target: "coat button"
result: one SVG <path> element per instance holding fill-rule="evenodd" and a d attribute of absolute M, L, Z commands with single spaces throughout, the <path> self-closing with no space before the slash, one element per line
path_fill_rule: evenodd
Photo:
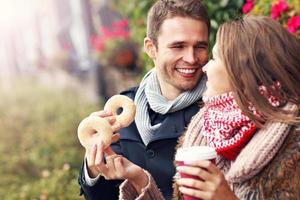
<path fill-rule="evenodd" d="M 149 158 L 153 158 L 155 156 L 155 152 L 151 149 L 149 149 L 148 151 L 147 149 L 147 154 Z"/>

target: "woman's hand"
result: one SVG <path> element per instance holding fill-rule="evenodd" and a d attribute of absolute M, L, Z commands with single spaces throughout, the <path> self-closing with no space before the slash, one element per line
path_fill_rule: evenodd
<path fill-rule="evenodd" d="M 199 177 L 200 180 L 193 179 L 189 178 L 180 178 L 176 181 L 179 186 L 179 189 L 181 193 L 188 195 L 206 200 L 237 200 L 237 198 L 230 188 L 223 174 L 212 162 L 208 161 L 197 161 L 195 162 L 191 162 L 184 166 L 178 166 L 177 169 L 178 172 Z"/>

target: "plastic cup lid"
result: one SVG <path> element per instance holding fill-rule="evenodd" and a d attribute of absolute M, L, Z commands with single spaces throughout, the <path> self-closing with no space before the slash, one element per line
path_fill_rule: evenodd
<path fill-rule="evenodd" d="M 214 148 L 213 147 L 205 146 L 193 146 L 191 147 L 187 147 L 179 148 L 176 153 L 175 158 L 176 161 L 191 161 L 204 160 L 208 160 L 215 159 L 217 156 L 217 154 Z"/>

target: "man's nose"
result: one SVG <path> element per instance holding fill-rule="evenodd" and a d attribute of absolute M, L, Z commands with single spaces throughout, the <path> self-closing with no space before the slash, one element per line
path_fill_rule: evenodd
<path fill-rule="evenodd" d="M 188 63 L 190 64 L 194 64 L 198 62 L 198 58 L 196 54 L 196 50 L 195 52 L 194 48 L 188 48 L 190 49 L 186 49 L 186 51 L 184 53 L 183 60 Z"/>

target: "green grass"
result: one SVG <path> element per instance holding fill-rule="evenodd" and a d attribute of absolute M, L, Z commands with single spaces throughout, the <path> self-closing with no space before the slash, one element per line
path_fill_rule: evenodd
<path fill-rule="evenodd" d="M 55 200 L 60 199 L 64 200 L 71 199 L 83 199 L 78 196 L 79 192 L 79 187 L 77 184 L 77 175 L 83 158 L 84 150 L 79 143 L 77 137 L 77 127 L 79 123 L 83 118 L 96 109 L 96 106 L 86 101 L 74 89 L 63 89 L 59 90 L 44 86 L 40 86 L 32 81 L 25 80 L 15 83 L 13 91 L 9 92 L 0 91 L 0 172 L 1 176 L 0 187 L 0 199 L 20 200 L 21 199 L 51 199 Z"/>

